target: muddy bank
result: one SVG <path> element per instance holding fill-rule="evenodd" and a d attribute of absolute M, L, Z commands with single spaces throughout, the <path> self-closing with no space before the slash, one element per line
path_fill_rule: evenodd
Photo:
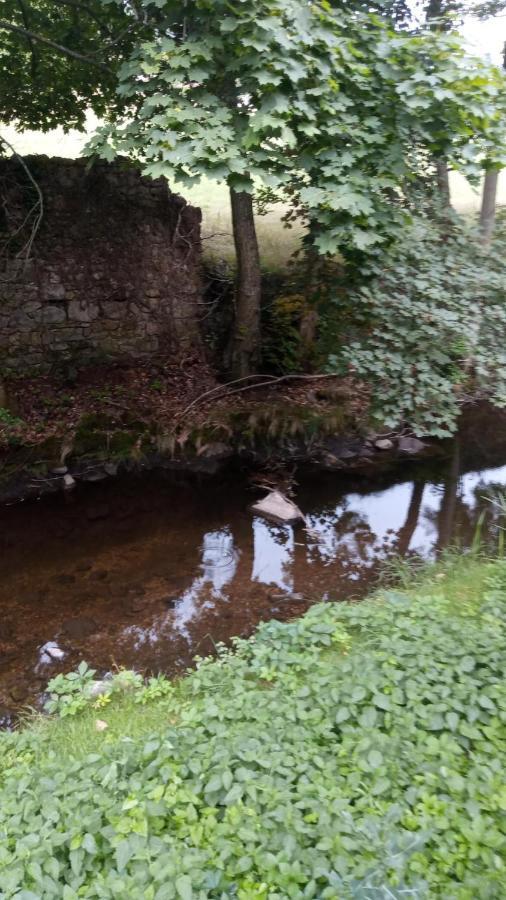
<path fill-rule="evenodd" d="M 217 435 L 215 429 L 195 428 L 181 444 L 172 434 L 153 437 L 126 430 L 112 431 L 101 426 L 88 431 L 86 448 L 80 452 L 75 443 L 67 454 L 56 444 L 11 450 L 3 453 L 0 471 L 0 504 L 10 504 L 61 492 L 68 493 L 80 485 L 93 484 L 120 476 L 160 471 L 212 476 L 224 471 L 293 469 L 302 465 L 320 471 L 351 472 L 393 465 L 412 456 L 419 458 L 445 453 L 444 445 L 429 441 L 421 441 L 412 435 L 385 435 L 372 433 L 331 434 L 332 420 L 311 423 L 310 435 L 289 436 L 291 434 L 269 435 L 267 428 L 251 432 L 246 418 L 243 425 L 236 422 L 234 430 L 228 427 Z"/>
<path fill-rule="evenodd" d="M 0 418 L 0 503 L 72 489 L 76 483 L 100 481 L 120 473 L 159 469 L 214 474 L 232 462 L 249 465 L 308 462 L 337 469 L 375 456 L 380 450 L 376 443 L 382 436 L 373 435 L 367 417 L 367 392 L 345 379 L 325 376 L 279 379 L 269 384 L 269 376 L 259 376 L 262 381 L 227 385 L 219 384 L 211 370 L 197 358 L 164 363 L 156 361 L 148 366 L 96 368 L 73 373 L 19 379 L 8 382 L 9 407 Z"/>

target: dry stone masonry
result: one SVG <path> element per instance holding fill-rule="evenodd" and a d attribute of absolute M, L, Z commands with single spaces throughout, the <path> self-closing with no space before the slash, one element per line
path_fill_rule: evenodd
<path fill-rule="evenodd" d="M 189 206 L 183 198 L 169 192 L 165 181 L 142 178 L 138 170 L 124 160 L 113 163 L 62 159 L 33 156 L 25 160 L 43 195 L 43 216 L 26 266 L 21 264 L 36 212 L 37 194 L 16 158 L 0 159 L 0 369 L 24 370 L 49 366 L 61 357 L 79 364 L 119 357 L 140 358 L 198 343 L 198 316 L 202 290 L 200 275 L 200 211 Z"/>

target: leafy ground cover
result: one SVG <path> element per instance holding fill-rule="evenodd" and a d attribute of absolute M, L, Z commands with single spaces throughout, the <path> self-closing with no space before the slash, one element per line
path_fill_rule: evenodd
<path fill-rule="evenodd" d="M 23 731 L 0 738 L 0 897 L 34 900 L 41 898 L 253 898 L 342 898 L 442 897 L 469 900 L 504 897 L 506 833 L 505 726 L 506 562 L 486 563 L 460 558 L 396 589 L 384 589 L 363 603 L 321 604 L 294 622 L 262 624 L 255 638 L 200 664 L 197 670 L 170 689 L 137 685 L 119 697 L 92 699 L 76 715 L 30 723 Z"/>

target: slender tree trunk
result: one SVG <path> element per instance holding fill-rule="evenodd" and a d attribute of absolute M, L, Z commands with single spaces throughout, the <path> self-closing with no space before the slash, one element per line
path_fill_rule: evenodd
<path fill-rule="evenodd" d="M 306 254 L 305 289 L 304 288 L 305 303 L 299 327 L 301 341 L 300 358 L 300 363 L 303 369 L 310 369 L 318 332 L 319 318 L 318 306 L 323 263 L 323 259 L 312 242 L 307 245 Z M 314 238 L 316 231 L 315 226 L 310 226 L 310 237 Z"/>
<path fill-rule="evenodd" d="M 495 223 L 497 194 L 499 174 L 499 170 L 495 169 L 486 170 L 485 176 L 480 214 L 480 228 L 484 245 L 490 244 L 492 237 Z"/>
<path fill-rule="evenodd" d="M 237 192 L 232 188 L 230 192 L 233 230 L 237 261 L 236 312 L 230 351 L 230 364 L 231 374 L 237 378 L 244 377 L 254 372 L 259 365 L 261 350 L 260 316 L 261 306 L 261 274 L 259 250 L 254 219 L 252 196 L 245 192 Z"/>
<path fill-rule="evenodd" d="M 482 233 L 482 239 L 485 246 L 489 245 L 492 239 L 495 224 L 499 175 L 499 169 L 487 169 L 485 174 L 480 215 L 480 229 Z M 506 73 L 506 41 L 503 46 L 503 59 L 502 68 Z"/>
<path fill-rule="evenodd" d="M 436 172 L 436 180 L 442 208 L 448 210 L 451 206 L 451 199 L 449 175 L 448 165 L 444 158 L 439 158 L 435 160 Z"/>

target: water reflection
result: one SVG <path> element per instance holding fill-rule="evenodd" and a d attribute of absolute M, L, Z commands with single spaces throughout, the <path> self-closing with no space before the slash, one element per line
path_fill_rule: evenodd
<path fill-rule="evenodd" d="M 246 512 L 251 499 L 247 484 L 213 482 L 198 490 L 153 479 L 135 485 L 118 483 L 76 496 L 70 505 L 58 499 L 0 513 L 1 578 L 0 583 L 0 711 L 33 701 L 51 675 L 74 667 L 83 657 L 102 672 L 114 664 L 175 673 L 190 664 L 195 654 L 211 653 L 215 642 L 250 633 L 260 620 L 296 616 L 318 599 L 337 600 L 365 593 L 381 562 L 393 554 L 415 553 L 429 558 L 455 540 L 469 546 L 480 517 L 485 514 L 484 533 L 497 535 L 503 522 L 499 500 L 506 490 L 506 437 L 497 454 L 499 464 L 480 470 L 478 462 L 470 466 L 457 442 L 447 459 L 398 471 L 361 479 L 356 476 L 299 476 L 298 503 L 307 515 L 307 527 L 277 527 Z M 102 513 L 98 517 L 92 505 L 100 501 Z"/>
<path fill-rule="evenodd" d="M 295 543 L 294 530 L 292 526 L 278 526 L 272 525 L 255 516 L 252 523 L 253 535 L 253 560 L 251 581 L 276 586 L 287 592 L 293 591 L 294 586 L 292 570 Z"/>

